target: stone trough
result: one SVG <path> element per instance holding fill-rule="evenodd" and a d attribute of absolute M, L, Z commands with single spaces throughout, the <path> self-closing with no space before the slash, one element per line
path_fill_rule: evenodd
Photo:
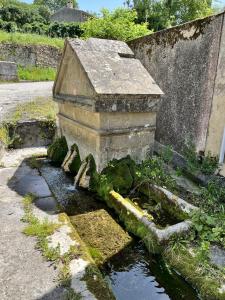
<path fill-rule="evenodd" d="M 124 223 L 128 231 L 129 231 L 141 238 L 145 242 L 146 246 L 151 253 L 157 253 L 162 252 L 172 238 L 176 236 L 188 235 L 190 231 L 192 224 L 190 220 L 184 220 L 176 224 L 172 225 L 162 228 L 155 224 L 154 219 L 152 216 L 135 204 L 129 199 L 125 199 L 119 194 L 112 190 L 108 199 L 105 199 L 108 205 L 114 209 L 118 214 L 120 218 Z M 180 207 L 180 212 L 187 212 L 197 208 L 193 206 L 191 208 L 185 200 L 179 199 L 177 203 L 179 203 Z M 162 198 L 162 200 L 166 198 Z M 178 212 L 178 206 L 177 209 Z"/>

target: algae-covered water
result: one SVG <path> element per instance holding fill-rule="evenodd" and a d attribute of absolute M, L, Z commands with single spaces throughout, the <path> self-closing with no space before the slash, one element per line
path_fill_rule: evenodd
<path fill-rule="evenodd" d="M 126 248 L 115 256 L 113 257 L 103 266 L 102 271 L 106 279 L 110 285 L 117 300 L 166 300 L 170 299 L 175 300 L 179 300 L 183 299 L 188 300 L 200 299 L 198 296 L 196 291 L 182 278 L 175 272 L 168 269 L 160 257 L 150 255 L 144 247 L 142 242 L 135 241 L 132 245 Z"/>

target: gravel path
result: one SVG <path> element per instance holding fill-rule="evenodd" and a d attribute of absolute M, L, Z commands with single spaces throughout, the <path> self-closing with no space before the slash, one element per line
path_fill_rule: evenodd
<path fill-rule="evenodd" d="M 37 98 L 48 98 L 52 96 L 52 91 L 53 83 L 54 82 L 51 81 L 47 82 L 24 82 L 18 83 L 0 84 L 0 121 L 2 121 L 5 117 L 6 119 L 6 114 L 15 108 L 17 104 L 26 102 L 31 101 Z"/>

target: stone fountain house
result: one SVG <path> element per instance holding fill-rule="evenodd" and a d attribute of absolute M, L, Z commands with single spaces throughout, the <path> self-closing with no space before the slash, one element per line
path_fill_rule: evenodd
<path fill-rule="evenodd" d="M 94 156 L 99 171 L 113 158 L 120 158 L 129 155 L 137 161 L 144 159 L 153 146 L 156 126 L 156 115 L 159 105 L 161 96 L 163 93 L 151 76 L 138 59 L 135 59 L 132 51 L 124 42 L 107 40 L 95 39 L 92 38 L 86 41 L 75 39 L 66 40 L 61 62 L 55 82 L 53 90 L 54 99 L 58 104 L 59 109 L 58 118 L 61 134 L 65 136 L 70 147 L 74 142 L 78 145 L 82 160 L 90 153 Z"/>

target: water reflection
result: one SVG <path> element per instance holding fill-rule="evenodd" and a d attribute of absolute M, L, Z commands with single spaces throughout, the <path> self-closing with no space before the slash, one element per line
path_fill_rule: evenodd
<path fill-rule="evenodd" d="M 168 269 L 163 262 L 160 257 L 156 257 L 149 255 L 145 249 L 143 244 L 139 242 L 140 243 L 135 243 L 130 247 L 124 250 L 115 256 L 104 266 L 103 271 L 107 280 L 111 286 L 115 296 L 116 296 L 117 300 L 170 300 L 168 299 L 177 300 L 192 300 L 199 299 L 197 294 L 179 275 L 172 271 L 168 270 Z"/>

